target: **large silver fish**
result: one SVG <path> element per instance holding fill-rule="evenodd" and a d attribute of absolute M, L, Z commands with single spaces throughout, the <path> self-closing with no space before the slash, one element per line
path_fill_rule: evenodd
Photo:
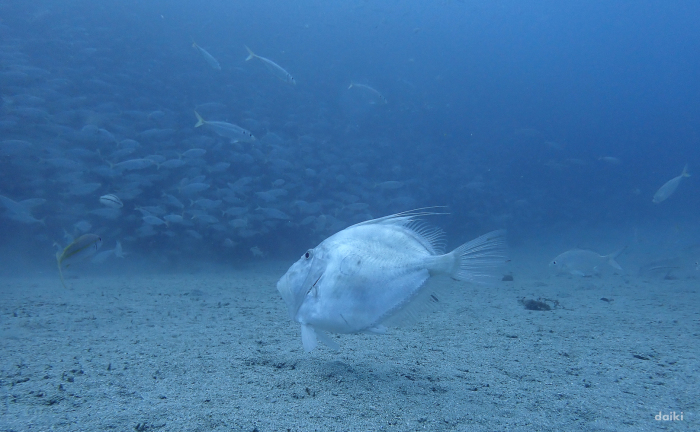
<path fill-rule="evenodd" d="M 305 252 L 278 282 L 277 288 L 286 303 L 291 320 L 301 323 L 303 348 L 308 352 L 316 348 L 318 336 L 326 345 L 337 349 L 337 345 L 324 333 L 384 333 L 386 325 L 394 323 L 403 311 L 409 310 L 415 302 L 425 300 L 425 283 L 431 276 L 443 274 L 458 280 L 481 282 L 488 281 L 498 268 L 505 263 L 505 231 L 495 231 L 477 238 L 444 255 L 440 250 L 442 235 L 440 230 L 425 227 L 417 218 L 434 213 L 416 210 L 367 221 L 349 227 L 329 237 L 316 247 Z"/>

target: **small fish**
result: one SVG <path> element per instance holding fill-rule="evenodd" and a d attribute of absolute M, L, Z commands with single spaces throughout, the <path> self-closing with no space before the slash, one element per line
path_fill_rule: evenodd
<path fill-rule="evenodd" d="M 213 69 L 217 70 L 221 70 L 221 67 L 218 61 L 208 52 L 204 49 L 199 46 L 194 42 L 193 42 L 192 46 L 199 51 L 202 56 L 205 60 Z"/>
<path fill-rule="evenodd" d="M 28 200 L 17 202 L 0 194 L 0 204 L 6 207 L 8 211 L 7 216 L 12 219 L 24 223 L 39 223 L 43 225 L 46 225 L 43 219 L 39 220 L 32 215 L 30 209 L 33 206 L 27 202 Z"/>
<path fill-rule="evenodd" d="M 388 102 L 386 98 L 378 91 L 369 85 L 359 84 L 352 82 L 347 89 L 356 89 L 363 92 L 368 95 L 372 98 L 372 104 L 378 103 L 381 104 L 387 104 Z"/>
<path fill-rule="evenodd" d="M 610 156 L 602 156 L 598 158 L 598 160 L 606 163 L 612 165 L 618 165 L 622 162 L 619 158 Z"/>
<path fill-rule="evenodd" d="M 167 222 L 155 216 L 151 215 L 147 215 L 142 217 L 143 221 L 148 224 L 154 226 L 165 225 L 168 223 Z"/>
<path fill-rule="evenodd" d="M 202 157 L 205 153 L 206 155 L 206 151 L 205 149 L 197 148 L 187 150 L 180 156 L 187 158 L 195 158 Z"/>
<path fill-rule="evenodd" d="M 287 71 L 277 64 L 271 60 L 257 55 L 249 48 L 245 46 L 249 54 L 246 61 L 256 58 L 262 62 L 271 72 L 275 76 L 281 80 L 292 85 L 296 85 L 296 81 Z"/>
<path fill-rule="evenodd" d="M 65 289 L 66 287 L 62 273 L 62 268 L 65 264 L 66 268 L 72 264 L 94 256 L 101 245 L 102 241 L 100 237 L 94 234 L 83 234 L 63 249 L 63 251 L 56 254 L 58 268 L 61 281 Z"/>
<path fill-rule="evenodd" d="M 128 171 L 131 170 L 138 170 L 147 168 L 155 164 L 152 160 L 143 158 L 144 159 L 133 159 L 114 164 L 111 166 L 113 169 L 124 170 Z"/>
<path fill-rule="evenodd" d="M 549 263 L 549 267 L 555 269 L 557 273 L 562 274 L 568 273 L 573 275 L 586 277 L 595 275 L 600 273 L 600 267 L 606 263 L 618 270 L 624 270 L 615 260 L 626 248 L 623 248 L 608 255 L 603 256 L 593 251 L 587 250 L 575 249 L 567 251 L 559 255 Z"/>
<path fill-rule="evenodd" d="M 393 190 L 398 189 L 404 186 L 404 183 L 399 181 L 387 181 L 375 184 L 375 187 L 380 189 L 383 190 Z"/>
<path fill-rule="evenodd" d="M 656 204 L 660 203 L 664 201 L 670 197 L 675 191 L 684 177 L 690 177 L 690 175 L 687 171 L 689 167 L 686 165 L 682 172 L 679 176 L 675 177 L 668 181 L 662 186 L 659 189 L 654 195 L 652 202 Z"/>
<path fill-rule="evenodd" d="M 125 254 L 119 241 L 117 241 L 115 248 L 97 253 L 91 260 L 91 263 L 97 264 L 102 263 L 108 259 L 109 257 L 114 256 L 120 258 L 124 258 Z"/>
<path fill-rule="evenodd" d="M 117 209 L 123 207 L 123 203 L 119 198 L 119 197 L 114 194 L 107 194 L 100 197 L 99 200 L 100 203 L 107 207 Z"/>
<path fill-rule="evenodd" d="M 220 136 L 230 139 L 232 143 L 239 142 L 251 142 L 256 141 L 256 139 L 251 132 L 239 126 L 230 123 L 218 121 L 207 121 L 203 119 L 199 113 L 194 111 L 198 121 L 195 125 L 195 127 L 207 126 Z"/>
<path fill-rule="evenodd" d="M 207 190 L 210 186 L 209 184 L 200 182 L 196 182 L 194 183 L 190 183 L 186 185 L 179 187 L 178 189 L 181 194 L 189 195 L 193 194 Z"/>
<path fill-rule="evenodd" d="M 418 302 L 427 300 L 431 288 L 424 288 L 432 275 L 447 275 L 458 280 L 477 282 L 496 281 L 496 270 L 505 263 L 505 231 L 495 231 L 481 236 L 445 254 L 441 253 L 442 231 L 425 227 L 418 218 L 435 213 L 419 209 L 370 220 L 351 226 L 329 237 L 316 247 L 306 251 L 277 283 L 277 288 L 285 302 L 291 319 L 301 324 L 302 341 L 305 351 L 311 351 L 316 347 L 318 338 L 333 349 L 338 345 L 324 333 L 384 333 L 386 325 L 395 324 L 409 317 Z"/>

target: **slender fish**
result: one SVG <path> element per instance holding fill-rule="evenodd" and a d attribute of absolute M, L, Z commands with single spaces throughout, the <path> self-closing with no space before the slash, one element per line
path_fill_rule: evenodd
<path fill-rule="evenodd" d="M 192 46 L 199 51 L 202 56 L 205 60 L 212 68 L 217 70 L 221 70 L 221 67 L 218 61 L 208 52 L 204 49 L 199 46 L 194 42 L 193 42 Z"/>
<path fill-rule="evenodd" d="M 287 83 L 294 85 L 296 85 L 295 79 L 284 69 L 272 60 L 257 55 L 249 48 L 245 46 L 249 54 L 246 61 L 256 58 L 262 62 L 274 76 Z"/>
<path fill-rule="evenodd" d="M 218 121 L 205 121 L 198 112 L 194 111 L 198 121 L 195 125 L 195 127 L 207 126 L 220 136 L 230 139 L 232 143 L 239 142 L 254 142 L 256 139 L 251 132 L 239 126 L 230 123 Z"/>

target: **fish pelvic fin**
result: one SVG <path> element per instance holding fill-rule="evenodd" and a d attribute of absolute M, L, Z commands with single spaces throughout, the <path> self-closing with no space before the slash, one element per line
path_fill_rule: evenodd
<path fill-rule="evenodd" d="M 248 61 L 256 57 L 256 56 L 252 50 L 248 47 L 245 45 L 244 45 L 249 54 L 247 58 L 246 57 L 246 61 Z"/>
<path fill-rule="evenodd" d="M 317 330 L 316 333 L 317 338 L 324 344 L 331 349 L 336 352 L 340 350 L 340 348 L 339 344 L 334 341 L 327 333 L 321 330 Z"/>
<path fill-rule="evenodd" d="M 58 267 L 60 280 L 64 288 L 67 289 L 62 273 L 61 263 L 62 261 L 62 252 L 58 252 L 56 253 L 57 267 Z"/>
<path fill-rule="evenodd" d="M 302 341 L 305 352 L 310 352 L 315 349 L 318 343 L 315 330 L 313 326 L 306 324 L 302 324 L 301 327 Z"/>
<path fill-rule="evenodd" d="M 692 174 L 688 173 L 688 165 L 686 164 L 681 174 L 681 177 L 690 177 L 691 175 Z"/>
<path fill-rule="evenodd" d="M 205 121 L 197 111 L 195 110 L 194 112 L 196 116 L 198 121 L 197 122 L 195 125 L 195 127 L 199 127 L 203 126 L 206 122 Z"/>
<path fill-rule="evenodd" d="M 446 259 L 445 263 L 450 264 L 449 268 L 445 269 L 450 276 L 456 280 L 484 283 L 495 281 L 499 275 L 499 270 L 507 263 L 506 244 L 506 230 L 498 230 L 483 235 L 458 247 L 449 253 L 440 257 L 451 257 Z"/>

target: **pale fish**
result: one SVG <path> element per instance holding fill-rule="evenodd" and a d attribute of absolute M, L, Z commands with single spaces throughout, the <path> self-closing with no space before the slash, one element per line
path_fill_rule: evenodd
<path fill-rule="evenodd" d="M 221 67 L 218 61 L 208 52 L 204 49 L 199 46 L 194 42 L 193 42 L 192 46 L 199 51 L 202 56 L 205 60 L 213 69 L 217 70 L 221 70 Z"/>
<path fill-rule="evenodd" d="M 387 104 L 388 102 L 386 98 L 378 91 L 372 87 L 368 85 L 351 82 L 348 89 L 353 89 L 353 88 L 362 92 L 368 96 L 371 104 Z"/>
<path fill-rule="evenodd" d="M 245 46 L 249 54 L 246 61 L 256 58 L 262 62 L 274 76 L 287 83 L 294 85 L 296 85 L 296 81 L 287 71 L 277 64 L 271 60 L 257 55 L 249 48 Z"/>
<path fill-rule="evenodd" d="M 564 252 L 553 259 L 548 265 L 552 268 L 559 274 L 569 274 L 586 277 L 599 274 L 602 266 L 607 264 L 616 269 L 623 271 L 622 267 L 614 260 L 626 249 L 623 248 L 608 255 L 601 255 L 596 252 L 588 250 L 575 249 Z"/>
<path fill-rule="evenodd" d="M 31 213 L 30 208 L 36 204 L 27 200 L 18 203 L 6 196 L 0 195 L 0 204 L 1 204 L 8 209 L 7 216 L 12 219 L 24 223 L 38 223 L 45 225 L 44 219 L 38 220 Z"/>
<path fill-rule="evenodd" d="M 234 143 L 237 142 L 251 142 L 256 141 L 256 139 L 251 132 L 239 126 L 230 123 L 219 121 L 207 121 L 203 119 L 199 113 L 195 110 L 195 114 L 198 120 L 194 127 L 207 126 L 217 134 L 223 137 L 228 138 Z"/>
<path fill-rule="evenodd" d="M 277 288 L 286 303 L 290 318 L 301 324 L 302 343 L 307 352 L 317 347 L 317 337 L 332 349 L 338 346 L 324 333 L 384 333 L 387 325 L 397 324 L 413 313 L 416 305 L 429 299 L 430 289 L 426 283 L 432 276 L 446 275 L 458 280 L 476 282 L 494 281 L 497 271 L 506 261 L 505 231 L 495 231 L 481 236 L 445 254 L 441 253 L 442 234 L 440 230 L 425 227 L 417 218 L 435 213 L 422 210 L 415 210 L 366 221 L 349 227 L 329 237 L 316 247 L 307 251 L 277 283 Z"/>
<path fill-rule="evenodd" d="M 103 205 L 110 208 L 118 209 L 123 207 L 123 203 L 117 195 L 113 194 L 107 194 L 99 197 L 99 202 Z"/>
<path fill-rule="evenodd" d="M 119 241 L 117 241 L 115 248 L 97 253 L 91 260 L 91 263 L 96 264 L 101 263 L 105 261 L 112 256 L 119 258 L 124 258 L 125 254 Z"/>
<path fill-rule="evenodd" d="M 101 245 L 102 241 L 100 237 L 94 234 L 84 234 L 77 238 L 60 252 L 56 254 L 58 268 L 62 285 L 66 288 L 62 272 L 62 267 L 67 267 L 76 262 L 78 262 L 94 256 Z"/>
<path fill-rule="evenodd" d="M 662 186 L 659 189 L 654 195 L 652 202 L 657 204 L 662 202 L 669 198 L 675 191 L 684 177 L 690 177 L 690 175 L 687 171 L 688 167 L 686 164 L 682 172 L 679 176 L 675 177 L 668 181 Z"/>
<path fill-rule="evenodd" d="M 143 158 L 144 159 L 133 159 L 125 161 L 115 164 L 111 164 L 111 168 L 113 169 L 129 171 L 130 170 L 138 170 L 147 168 L 155 164 L 152 160 Z"/>

